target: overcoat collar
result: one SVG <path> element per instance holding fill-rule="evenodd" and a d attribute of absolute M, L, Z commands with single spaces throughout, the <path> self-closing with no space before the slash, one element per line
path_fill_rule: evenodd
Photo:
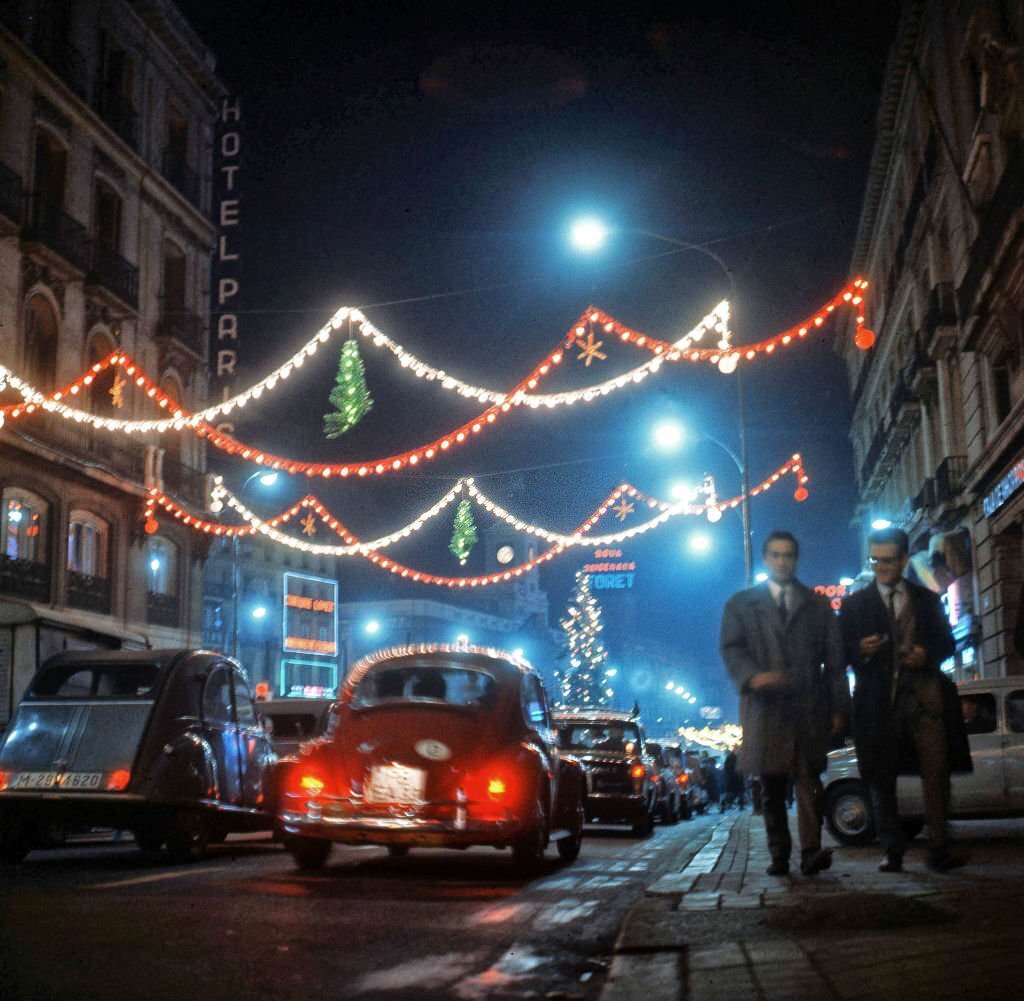
<path fill-rule="evenodd" d="M 754 587 L 751 591 L 753 603 L 760 613 L 767 616 L 781 634 L 783 630 L 777 604 L 773 596 L 767 582 Z M 798 580 L 794 578 L 787 587 L 787 596 L 789 612 L 786 627 L 787 631 L 795 620 L 800 609 L 809 601 L 810 590 Z"/>

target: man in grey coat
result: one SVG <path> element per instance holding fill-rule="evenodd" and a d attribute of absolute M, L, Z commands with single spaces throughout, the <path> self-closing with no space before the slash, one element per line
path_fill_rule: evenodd
<path fill-rule="evenodd" d="M 761 552 L 770 577 L 766 583 L 737 593 L 726 604 L 722 617 L 720 650 L 725 666 L 740 696 L 743 737 L 738 764 L 742 772 L 760 778 L 763 790 L 763 813 L 771 859 L 769 875 L 787 875 L 792 845 L 787 819 L 786 790 L 791 779 L 795 788 L 802 873 L 811 876 L 831 865 L 831 853 L 821 847 L 822 801 L 821 777 L 831 741 L 844 730 L 850 699 L 841 637 L 836 618 L 827 599 L 804 586 L 795 576 L 800 545 L 790 531 L 773 531 L 765 540 Z"/>

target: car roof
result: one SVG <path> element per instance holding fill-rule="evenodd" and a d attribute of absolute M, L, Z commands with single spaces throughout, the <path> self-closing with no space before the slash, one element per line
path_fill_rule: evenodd
<path fill-rule="evenodd" d="M 381 649 L 364 657 L 355 664 L 344 682 L 345 688 L 354 689 L 370 670 L 390 660 L 398 664 L 404 661 L 422 660 L 435 657 L 441 662 L 464 662 L 466 666 L 487 667 L 499 675 L 510 678 L 525 674 L 537 675 L 530 663 L 512 653 L 497 648 L 460 644 L 411 644 Z"/>
<path fill-rule="evenodd" d="M 614 722 L 621 723 L 640 724 L 640 719 L 626 712 L 600 709 L 571 709 L 553 713 L 552 718 L 558 722 L 610 723 Z"/>
<path fill-rule="evenodd" d="M 973 692 L 979 693 L 995 689 L 1024 688 L 1024 675 L 1013 676 L 965 681 L 957 684 L 958 694 L 969 694 Z"/>

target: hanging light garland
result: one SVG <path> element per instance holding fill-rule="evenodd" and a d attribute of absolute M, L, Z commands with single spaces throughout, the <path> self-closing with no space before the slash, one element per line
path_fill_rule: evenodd
<path fill-rule="evenodd" d="M 308 495 L 265 522 L 246 508 L 219 481 L 215 486 L 213 508 L 216 514 L 225 501 L 246 520 L 244 525 L 225 525 L 192 515 L 172 498 L 155 488 L 150 490 L 146 502 L 144 516 L 147 533 L 158 531 L 157 507 L 192 529 L 223 537 L 262 535 L 293 550 L 318 555 L 337 557 L 359 555 L 394 574 L 419 582 L 455 588 L 485 586 L 502 583 L 527 573 L 575 545 L 594 546 L 613 544 L 649 531 L 673 517 L 683 514 L 707 514 L 712 508 L 720 512 L 741 505 L 742 496 L 700 505 L 679 502 L 671 504 L 649 496 L 627 483 L 620 484 L 572 533 L 563 535 L 517 521 L 514 527 L 555 541 L 547 550 L 520 564 L 492 574 L 458 577 L 431 574 L 410 567 L 383 555 L 380 550 L 414 533 L 465 491 L 478 501 L 482 495 L 470 492 L 471 480 L 461 480 L 438 501 L 406 526 L 380 539 L 364 542 L 352 533 L 314 495 Z M 591 535 L 589 531 L 622 496 L 628 496 L 660 512 L 657 516 L 631 529 L 604 535 Z M 304 512 L 311 511 L 346 543 L 340 546 L 314 543 L 292 538 L 279 528 Z M 799 453 L 751 490 L 751 495 L 760 494 L 774 486 L 784 475 L 793 474 L 799 484 L 793 496 L 799 501 L 806 500 L 808 478 Z"/>
<path fill-rule="evenodd" d="M 424 363 L 373 327 L 358 310 L 343 306 L 298 352 L 267 376 L 235 396 L 197 412 L 189 412 L 165 392 L 126 354 L 117 350 L 61 389 L 45 394 L 0 364 L 0 390 L 9 384 L 23 396 L 25 403 L 0 406 L 0 424 L 43 410 L 75 422 L 88 424 L 101 430 L 146 433 L 191 430 L 227 452 L 273 468 L 321 476 L 378 475 L 436 457 L 496 420 L 498 414 L 520 405 L 553 407 L 591 400 L 637 382 L 658 370 L 663 360 L 715 363 L 723 373 L 733 372 L 741 361 L 750 361 L 805 338 L 814 328 L 821 327 L 838 306 L 846 304 L 857 310 L 855 344 L 865 350 L 872 346 L 876 335 L 864 325 L 864 295 L 869 283 L 859 277 L 808 319 L 766 340 L 738 348 L 732 347 L 728 329 L 728 303 L 722 303 L 675 344 L 652 337 L 620 323 L 604 311 L 590 306 L 559 345 L 509 392 L 505 394 L 471 385 Z M 401 364 L 422 378 L 440 382 L 442 387 L 491 404 L 482 414 L 421 448 L 382 458 L 331 465 L 290 460 L 250 447 L 213 428 L 208 422 L 272 391 L 314 354 L 346 320 L 355 322 L 361 335 L 395 354 Z M 652 352 L 655 358 L 622 375 L 590 387 L 553 394 L 535 394 L 531 391 L 562 361 L 564 349 L 581 341 L 595 323 L 625 342 Z M 78 397 L 110 366 L 118 367 L 155 405 L 172 413 L 170 417 L 151 420 L 124 420 L 100 416 L 71 406 L 63 400 Z M 720 335 L 715 348 L 693 347 L 710 330 Z"/>

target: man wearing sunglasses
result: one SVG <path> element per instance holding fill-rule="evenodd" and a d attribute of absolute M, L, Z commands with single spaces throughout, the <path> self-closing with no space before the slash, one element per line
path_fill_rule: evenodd
<path fill-rule="evenodd" d="M 947 819 L 951 771 L 971 771 L 971 760 L 955 687 L 939 666 L 955 652 L 955 643 L 937 594 L 907 580 L 902 574 L 908 560 L 908 537 L 902 530 L 891 528 L 873 532 L 868 538 L 869 560 L 875 582 L 843 600 L 840 622 L 847 659 L 854 669 L 853 726 L 859 769 L 869 789 L 876 826 L 885 855 L 878 868 L 883 872 L 901 872 L 906 840 L 898 812 L 896 787 L 898 774 L 920 773 L 929 839 L 928 865 L 941 873 L 963 864 L 964 859 L 951 851 Z"/>

